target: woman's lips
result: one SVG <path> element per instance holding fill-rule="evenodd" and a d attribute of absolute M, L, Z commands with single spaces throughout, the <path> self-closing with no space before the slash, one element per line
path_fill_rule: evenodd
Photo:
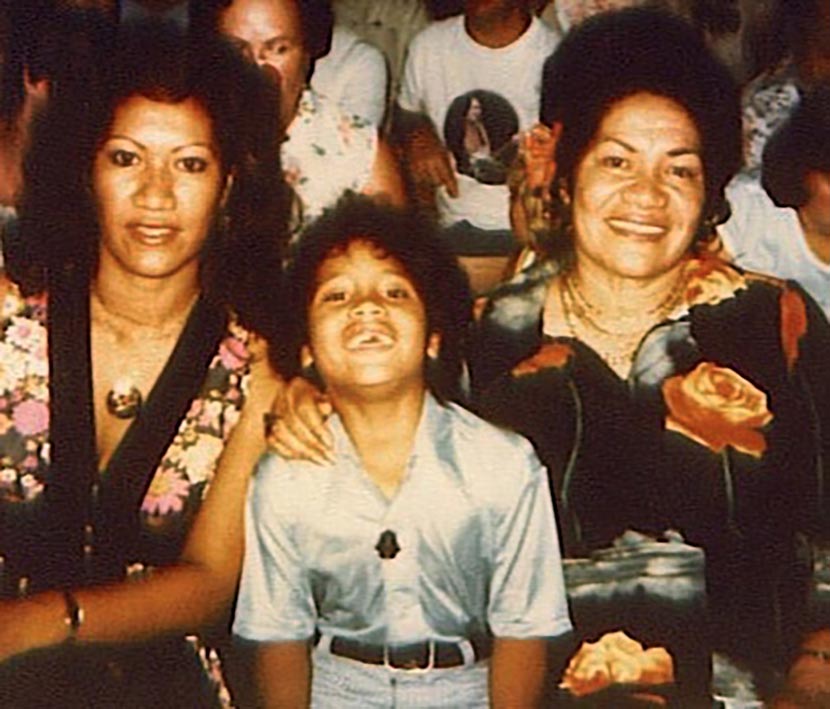
<path fill-rule="evenodd" d="M 655 239 L 664 235 L 669 229 L 664 225 L 653 221 L 627 218 L 609 218 L 607 222 L 611 229 L 617 233 L 622 235 L 647 239 Z"/>
<path fill-rule="evenodd" d="M 130 230 L 137 234 L 139 238 L 149 241 L 161 241 L 176 235 L 180 231 L 177 227 L 166 224 L 136 222 L 129 225 Z"/>

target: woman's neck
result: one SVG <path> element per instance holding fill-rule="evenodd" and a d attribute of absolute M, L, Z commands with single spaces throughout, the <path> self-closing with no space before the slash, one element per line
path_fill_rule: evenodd
<path fill-rule="evenodd" d="M 609 318 L 645 322 L 654 319 L 655 314 L 666 309 L 680 294 L 680 288 L 684 270 L 685 259 L 668 271 L 648 279 L 612 276 L 605 271 L 584 263 L 577 264 L 568 276 L 573 287 L 582 298 L 598 312 Z"/>
<path fill-rule="evenodd" d="M 120 329 L 151 330 L 166 329 L 167 326 L 183 323 L 199 294 L 199 285 L 197 279 L 153 279 L 110 277 L 100 271 L 91 288 L 91 300 L 93 308 L 93 316 L 97 312 L 103 315 L 106 320 Z"/>

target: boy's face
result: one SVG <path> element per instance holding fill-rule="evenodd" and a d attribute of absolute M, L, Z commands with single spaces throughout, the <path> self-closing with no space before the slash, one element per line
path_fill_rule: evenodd
<path fill-rule="evenodd" d="M 303 349 L 304 364 L 314 362 L 330 393 L 370 389 L 390 384 L 397 390 L 424 386 L 424 358 L 426 353 L 437 356 L 438 336 L 428 334 L 425 307 L 406 271 L 396 259 L 384 256 L 374 245 L 359 239 L 351 242 L 345 251 L 330 256 L 323 261 L 317 272 L 316 287 L 309 309 L 309 345 Z"/>

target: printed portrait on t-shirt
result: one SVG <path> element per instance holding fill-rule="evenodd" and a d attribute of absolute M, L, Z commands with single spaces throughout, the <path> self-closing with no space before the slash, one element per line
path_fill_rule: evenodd
<path fill-rule="evenodd" d="M 456 97 L 449 107 L 444 124 L 444 140 L 454 158 L 456 172 L 467 175 L 484 184 L 502 184 L 506 182 L 508 168 L 516 155 L 519 124 L 517 113 L 511 104 L 501 95 L 489 91 L 475 90 Z"/>

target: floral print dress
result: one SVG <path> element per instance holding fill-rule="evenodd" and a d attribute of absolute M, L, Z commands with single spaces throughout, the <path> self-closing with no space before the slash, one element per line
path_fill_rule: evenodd
<path fill-rule="evenodd" d="M 24 298 L 13 285 L 3 302 L 0 324 L 0 592 L 0 596 L 13 597 L 24 594 L 30 584 L 30 569 L 37 567 L 39 530 L 44 524 L 45 495 L 54 473 L 50 466 L 50 401 L 47 326 L 48 298 L 44 295 Z M 218 458 L 239 417 L 249 374 L 248 332 L 231 322 L 208 368 L 199 393 L 192 403 L 154 474 L 139 509 L 140 524 L 139 539 L 131 564 L 125 571 L 128 575 L 144 573 L 149 566 L 172 563 L 178 558 L 187 531 L 216 471 Z M 199 646 L 202 656 L 219 681 L 216 657 Z"/>
<path fill-rule="evenodd" d="M 585 557 L 608 546 L 628 529 L 657 536 L 677 529 L 687 543 L 703 548 L 706 558 L 706 590 L 713 647 L 760 666 L 777 661 L 787 644 L 787 636 L 804 616 L 810 570 L 803 539 L 828 534 L 827 474 L 824 467 L 830 448 L 830 370 L 830 327 L 817 306 L 797 286 L 744 272 L 712 256 L 687 259 L 683 302 L 669 318 L 653 327 L 640 342 L 629 377 L 621 380 L 591 348 L 570 336 L 565 324 L 541 317 L 551 269 L 545 265 L 536 279 L 526 274 L 518 284 L 507 284 L 485 305 L 475 331 L 470 365 L 474 398 L 481 413 L 530 437 L 548 468 L 566 556 Z M 702 635 L 698 616 L 687 630 Z"/>

